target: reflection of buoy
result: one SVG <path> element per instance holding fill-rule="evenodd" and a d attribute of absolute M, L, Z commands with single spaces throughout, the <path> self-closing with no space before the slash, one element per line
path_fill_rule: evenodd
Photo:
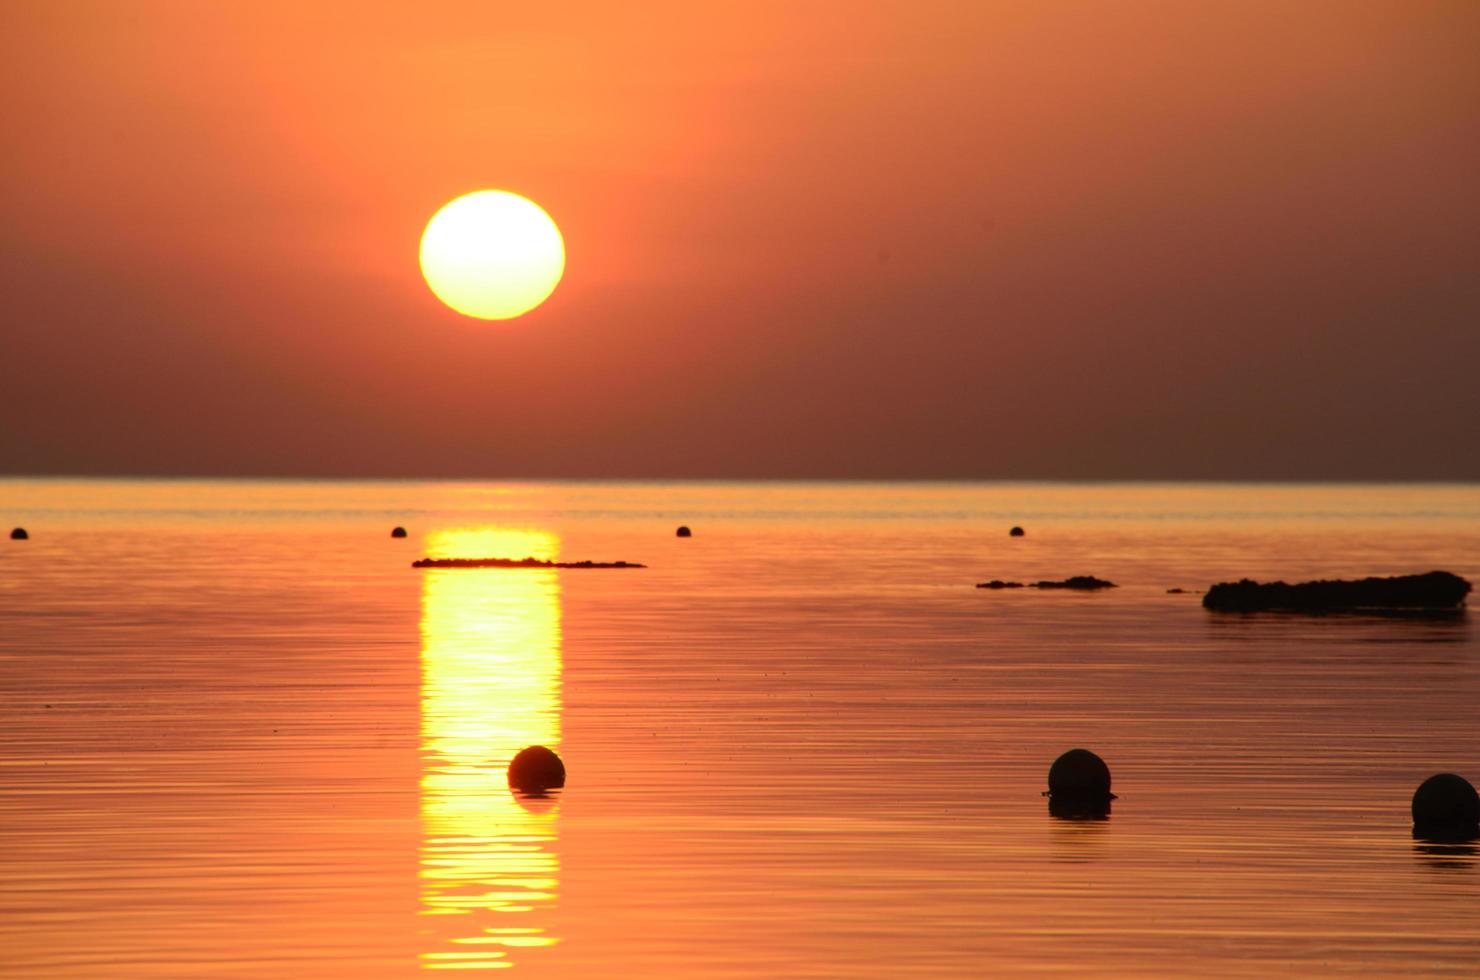
<path fill-rule="evenodd" d="M 1023 528 L 1019 526 L 1015 526 L 1010 529 L 1009 535 L 1012 537 L 1021 537 L 1025 535 L 1025 532 Z"/>
<path fill-rule="evenodd" d="M 1110 802 L 1117 798 L 1111 791 L 1111 776 L 1108 767 L 1098 755 L 1086 749 L 1076 748 L 1064 753 L 1055 760 L 1048 773 L 1049 789 L 1045 795 L 1049 797 L 1049 810 L 1052 815 L 1065 817 L 1106 817 L 1110 811 Z"/>
<path fill-rule="evenodd" d="M 687 538 L 692 536 L 692 532 L 688 526 L 678 526 L 675 536 Z"/>
<path fill-rule="evenodd" d="M 27 531 L 21 527 L 16 527 L 11 532 L 9 537 L 13 540 L 28 540 L 29 536 Z"/>
<path fill-rule="evenodd" d="M 407 538 L 407 532 L 405 528 L 397 525 L 391 532 L 391 538 Z"/>
<path fill-rule="evenodd" d="M 1442 835 L 1480 835 L 1480 795 L 1466 779 L 1453 773 L 1442 773 L 1431 776 L 1423 782 L 1414 794 L 1411 806 L 1415 832 Z"/>
<path fill-rule="evenodd" d="M 542 793 L 550 789 L 564 787 L 566 775 L 563 763 L 557 754 L 544 746 L 535 745 L 521 750 L 510 763 L 508 769 L 508 782 L 511 788 L 528 793 Z"/>

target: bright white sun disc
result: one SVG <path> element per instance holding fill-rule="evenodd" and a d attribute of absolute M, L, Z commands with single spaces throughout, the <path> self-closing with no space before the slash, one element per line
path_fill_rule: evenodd
<path fill-rule="evenodd" d="M 424 278 L 434 294 L 449 307 L 468 316 L 483 319 L 506 319 L 516 317 L 540 305 L 553 291 L 562 276 L 565 264 L 564 240 L 553 220 L 539 205 L 517 194 L 496 190 L 483 190 L 461 196 L 444 205 L 429 221 L 421 239 L 420 264 Z"/>

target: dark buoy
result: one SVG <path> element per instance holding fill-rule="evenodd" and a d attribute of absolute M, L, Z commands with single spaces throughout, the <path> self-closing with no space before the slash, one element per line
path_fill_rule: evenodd
<path fill-rule="evenodd" d="M 407 532 L 405 528 L 400 526 L 395 526 L 391 532 L 391 538 L 407 538 Z"/>
<path fill-rule="evenodd" d="M 1015 526 L 1010 529 L 1009 534 L 1012 537 L 1021 537 L 1025 536 L 1025 532 L 1023 528 L 1019 526 Z"/>
<path fill-rule="evenodd" d="M 1430 777 L 1422 783 L 1413 796 L 1411 807 L 1415 835 L 1457 838 L 1480 836 L 1480 796 L 1467 780 L 1453 773 L 1442 773 Z"/>
<path fill-rule="evenodd" d="M 28 540 L 29 536 L 27 531 L 21 527 L 16 527 L 11 532 L 9 537 L 13 540 Z"/>
<path fill-rule="evenodd" d="M 521 750 L 510 763 L 508 769 L 508 781 L 511 788 L 525 793 L 538 794 L 564 786 L 566 777 L 564 764 L 555 752 L 543 746 L 535 745 Z"/>
<path fill-rule="evenodd" d="M 1045 794 L 1048 798 L 1050 815 L 1071 819 L 1102 818 L 1109 816 L 1111 801 L 1117 798 L 1111 791 L 1111 776 L 1108 767 L 1098 755 L 1086 749 L 1076 748 L 1064 753 L 1055 760 L 1048 773 L 1049 790 Z"/>
<path fill-rule="evenodd" d="M 676 532 L 676 536 L 685 538 L 693 536 L 692 535 L 691 529 L 687 526 L 679 526 Z"/>

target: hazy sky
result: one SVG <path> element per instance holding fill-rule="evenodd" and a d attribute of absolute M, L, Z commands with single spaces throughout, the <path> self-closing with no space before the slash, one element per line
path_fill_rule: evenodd
<path fill-rule="evenodd" d="M 1480 478 L 1480 3 L 1214 0 L 1149 2 L 523 3 L 10 2 L 0 8 L 0 176 L 0 471 L 11 473 L 1093 478 Z M 484 186 L 511 189 L 542 203 L 566 234 L 567 274 L 549 303 L 516 322 L 471 321 L 443 307 L 421 281 L 416 252 L 423 224 L 447 199 Z"/>

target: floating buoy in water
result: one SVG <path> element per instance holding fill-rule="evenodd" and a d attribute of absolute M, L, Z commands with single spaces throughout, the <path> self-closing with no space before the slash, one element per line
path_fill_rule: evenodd
<path fill-rule="evenodd" d="M 1012 537 L 1021 537 L 1025 536 L 1025 532 L 1023 528 L 1019 526 L 1015 526 L 1010 529 L 1009 534 Z"/>
<path fill-rule="evenodd" d="M 16 527 L 11 532 L 9 537 L 13 540 L 28 540 L 29 536 L 27 531 L 21 527 Z"/>
<path fill-rule="evenodd" d="M 391 538 L 405 538 L 408 536 L 405 527 L 397 526 L 392 529 L 391 534 Z"/>
<path fill-rule="evenodd" d="M 1049 800 L 1049 810 L 1052 815 L 1070 818 L 1101 818 L 1109 815 L 1111 801 L 1117 798 L 1111 791 L 1111 776 L 1108 767 L 1098 755 L 1086 749 L 1076 748 L 1064 753 L 1055 760 L 1048 773 L 1049 790 L 1045 793 Z"/>
<path fill-rule="evenodd" d="M 543 746 L 536 745 L 527 747 L 519 752 L 510 763 L 508 769 L 508 783 L 511 788 L 525 793 L 538 794 L 564 786 L 566 776 L 564 764 L 555 752 Z"/>
<path fill-rule="evenodd" d="M 1415 834 L 1426 835 L 1464 837 L 1480 836 L 1480 797 L 1473 785 L 1461 776 L 1451 773 L 1442 773 L 1431 776 L 1420 785 L 1413 797 L 1411 806 Z"/>
<path fill-rule="evenodd" d="M 687 526 L 679 526 L 676 532 L 676 536 L 685 538 L 693 536 L 692 535 L 691 529 Z"/>

